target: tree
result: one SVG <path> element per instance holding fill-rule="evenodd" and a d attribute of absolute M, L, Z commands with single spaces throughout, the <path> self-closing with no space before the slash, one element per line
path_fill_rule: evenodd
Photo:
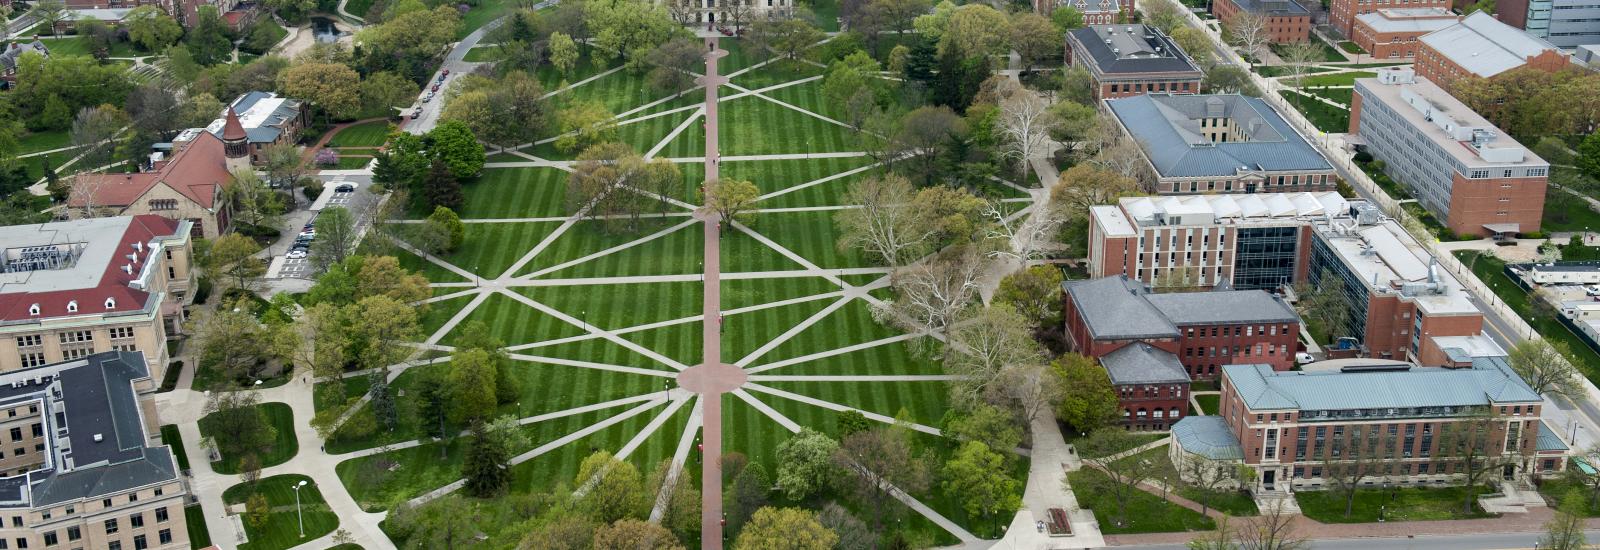
<path fill-rule="evenodd" d="M 1314 283 L 1302 283 L 1297 286 L 1296 293 L 1299 299 L 1296 305 L 1302 318 L 1315 319 L 1328 331 L 1326 337 L 1331 341 L 1343 335 L 1349 322 L 1349 302 L 1344 285 L 1344 280 L 1324 268 L 1318 275 Z"/>
<path fill-rule="evenodd" d="M 1210 40 L 1201 29 L 1185 25 L 1170 31 L 1170 37 L 1196 64 L 1211 70 L 1214 60 L 1212 54 L 1212 46 Z"/>
<path fill-rule="evenodd" d="M 391 112 L 396 108 L 406 107 L 412 104 L 420 91 L 416 83 L 393 71 L 381 71 L 369 75 L 360 82 L 360 100 L 364 110 Z"/>
<path fill-rule="evenodd" d="M 1576 402 L 1588 400 L 1581 381 L 1583 373 L 1566 358 L 1571 354 L 1563 342 L 1540 338 L 1521 341 L 1514 345 L 1510 351 L 1508 361 L 1512 369 L 1540 396 L 1558 396 L 1570 401 Z"/>
<path fill-rule="evenodd" d="M 434 207 L 459 208 L 464 200 L 459 181 L 451 172 L 446 162 L 439 159 L 435 159 L 431 162 L 429 170 L 423 181 L 423 190 L 425 194 L 425 202 L 429 205 Z"/>
<path fill-rule="evenodd" d="M 1060 305 L 1060 287 L 1063 277 L 1060 269 L 1050 265 L 1037 265 L 1011 274 L 1002 279 L 993 296 L 993 303 L 1008 305 L 1022 315 L 1035 330 L 1053 330 L 1062 324 Z"/>
<path fill-rule="evenodd" d="M 1174 464 L 1181 482 L 1198 490 L 1202 507 L 1201 513 L 1206 515 L 1212 497 L 1226 487 L 1239 483 L 1238 470 L 1235 464 L 1226 461 L 1212 460 L 1193 453 L 1183 453 L 1182 458 Z"/>
<path fill-rule="evenodd" d="M 874 529 L 882 533 L 884 526 L 884 514 L 888 509 L 891 488 L 910 494 L 915 494 L 925 490 L 930 482 L 929 472 L 924 460 L 913 453 L 909 434 L 901 427 L 880 427 L 871 430 L 854 434 L 844 439 L 835 455 L 835 464 L 846 474 L 840 482 L 872 511 Z"/>
<path fill-rule="evenodd" d="M 831 550 L 839 540 L 838 536 L 819 521 L 813 512 L 798 508 L 781 508 L 763 507 L 755 512 L 751 519 L 741 530 L 733 548 L 737 550 Z"/>
<path fill-rule="evenodd" d="M 202 264 L 208 272 L 223 276 L 232 282 L 231 288 L 247 288 L 251 279 L 264 273 L 265 267 L 261 259 L 255 256 L 262 248 L 248 237 L 237 233 L 228 233 L 213 240 L 206 253 Z"/>
<path fill-rule="evenodd" d="M 1036 363 L 1028 363 L 1009 366 L 1001 371 L 998 382 L 1003 398 L 1014 403 L 1023 421 L 1031 425 L 1041 412 L 1055 408 L 1062 397 L 1062 389 L 1058 378 L 1044 366 Z"/>
<path fill-rule="evenodd" d="M 344 118 L 353 114 L 361 105 L 361 79 L 356 71 L 342 64 L 313 62 L 294 65 L 279 73 L 279 88 L 284 94 L 307 101 L 321 110 L 325 118 Z"/>
<path fill-rule="evenodd" d="M 580 466 L 575 484 L 588 489 L 580 498 L 579 507 L 596 521 L 612 521 L 641 515 L 649 504 L 644 490 L 639 472 L 632 463 L 617 459 L 608 453 L 601 450 L 587 457 Z"/>
<path fill-rule="evenodd" d="M 575 66 L 579 58 L 578 48 L 572 37 L 564 33 L 558 31 L 552 33 L 547 41 L 548 57 L 551 64 L 563 75 L 569 75 Z"/>
<path fill-rule="evenodd" d="M 869 113 L 877 107 L 877 101 L 883 80 L 879 77 L 882 67 L 875 59 L 861 51 L 856 51 L 830 64 L 822 86 L 823 95 L 832 105 L 850 106 L 855 97 L 861 95 L 865 104 L 849 109 L 852 126 L 859 128 Z"/>
<path fill-rule="evenodd" d="M 1515 456 L 1521 452 L 1528 437 L 1523 433 L 1522 440 L 1505 442 L 1505 448 L 1496 454 L 1501 442 L 1506 438 L 1507 422 L 1486 414 L 1479 414 L 1443 424 L 1434 457 L 1436 463 L 1435 468 L 1444 468 L 1446 463 L 1453 463 L 1454 472 L 1461 477 L 1464 486 L 1470 488 L 1486 481 L 1485 476 L 1516 464 Z M 1476 498 L 1476 491 L 1463 491 L 1462 514 L 1470 514 Z"/>
<path fill-rule="evenodd" d="M 265 170 L 271 182 L 275 184 L 286 186 L 297 204 L 299 194 L 295 192 L 295 185 L 304 173 L 301 162 L 302 156 L 299 149 L 296 145 L 288 143 L 274 143 L 263 148 L 261 152 Z"/>
<path fill-rule="evenodd" d="M 1314 70 L 1313 64 L 1322 60 L 1322 53 L 1321 46 L 1308 42 L 1290 43 L 1284 47 L 1284 54 L 1280 56 L 1287 66 L 1290 78 L 1288 79 L 1291 87 L 1298 88 L 1302 85 L 1304 76 Z"/>
<path fill-rule="evenodd" d="M 664 159 L 646 161 L 626 145 L 618 143 L 603 143 L 589 148 L 580 153 L 568 179 L 566 202 L 568 212 L 594 219 L 607 220 L 607 227 L 621 223 L 630 231 L 639 229 L 642 215 L 654 206 L 659 210 L 665 206 L 672 187 L 680 184 L 683 178 L 675 166 Z"/>
<path fill-rule="evenodd" d="M 128 116 L 118 107 L 107 104 L 80 110 L 72 123 L 71 134 L 73 146 L 78 147 L 79 155 L 78 165 L 85 171 L 98 171 L 109 165 L 116 148 L 115 138 L 129 122 Z"/>
<path fill-rule="evenodd" d="M 459 248 L 464 240 L 465 234 L 465 225 L 453 210 L 443 206 L 437 206 L 424 222 L 422 232 L 422 241 L 431 245 L 427 247 L 430 252 L 437 254 L 447 254 Z"/>
<path fill-rule="evenodd" d="M 851 409 L 837 411 L 835 419 L 836 431 L 842 437 L 847 437 L 855 433 L 868 430 L 872 427 L 870 421 L 859 411 Z"/>
<path fill-rule="evenodd" d="M 1585 137 L 1577 147 L 1578 154 L 1575 160 L 1576 167 L 1588 177 L 1600 179 L 1600 131 Z"/>
<path fill-rule="evenodd" d="M 306 14 L 316 9 L 318 3 L 314 0 L 264 0 L 264 5 L 280 18 L 292 22 L 303 21 Z"/>
<path fill-rule="evenodd" d="M 1206 71 L 1205 75 L 1201 82 L 1201 86 L 1204 92 L 1210 94 L 1216 94 L 1237 93 L 1242 95 L 1259 97 L 1261 93 L 1251 81 L 1249 71 L 1231 64 L 1217 64 Z"/>
<path fill-rule="evenodd" d="M 442 162 L 448 169 L 451 176 L 458 180 L 463 180 L 478 177 L 487 158 L 483 147 L 470 129 L 464 124 L 458 121 L 444 121 L 428 133 L 423 141 L 428 153 L 435 161 Z M 445 206 L 458 207 L 459 204 Z"/>
<path fill-rule="evenodd" d="M 370 407 L 376 420 L 385 431 L 393 431 L 398 421 L 398 412 L 384 371 L 376 370 L 370 373 L 368 377 L 369 383 Z"/>
<path fill-rule="evenodd" d="M 237 391 L 213 391 L 205 404 L 204 413 L 205 432 L 224 456 L 241 456 L 262 453 L 272 445 L 276 437 L 275 430 L 258 406 L 260 397 L 255 392 Z"/>
<path fill-rule="evenodd" d="M 586 2 L 583 6 L 584 20 L 594 35 L 593 45 L 604 51 L 609 52 L 613 59 L 624 58 L 631 61 L 642 57 L 653 47 L 668 40 L 679 27 L 663 7 L 655 3 L 636 0 L 624 0 L 613 2 Z"/>
<path fill-rule="evenodd" d="M 183 36 L 183 30 L 176 20 L 162 12 L 160 8 L 153 5 L 148 5 L 135 8 L 124 15 L 123 24 L 128 33 L 128 39 L 146 51 L 158 52 L 175 43 Z"/>
<path fill-rule="evenodd" d="M 1013 15 L 1010 24 L 1010 33 L 1009 42 L 1019 56 L 1024 68 L 1024 72 L 1031 72 L 1035 66 L 1044 60 L 1057 55 L 1062 50 L 1064 33 L 1055 32 L 1053 23 L 1044 17 L 1029 11 L 1021 11 Z"/>
<path fill-rule="evenodd" d="M 1539 548 L 1547 548 L 1551 550 L 1582 550 L 1589 548 L 1584 531 L 1587 517 L 1583 496 L 1579 491 L 1572 491 L 1562 497 L 1556 515 L 1545 524 L 1545 533 L 1535 545 Z"/>
<path fill-rule="evenodd" d="M 860 208 L 840 210 L 833 218 L 841 236 L 837 246 L 842 250 L 852 249 L 865 251 L 884 264 L 893 267 L 900 266 L 921 255 L 934 244 L 932 240 L 938 233 L 937 226 L 931 218 L 913 204 L 914 190 L 909 180 L 897 175 L 887 174 L 880 177 L 872 177 L 859 180 L 850 186 L 845 199 L 845 203 L 860 205 Z"/>
<path fill-rule="evenodd" d="M 1271 34 L 1268 29 L 1267 18 L 1263 13 L 1243 12 L 1236 15 L 1227 27 L 1233 43 L 1246 58 L 1248 62 L 1254 63 L 1262 59 L 1271 40 Z"/>
<path fill-rule="evenodd" d="M 789 499 L 798 501 L 824 488 L 834 472 L 830 461 L 834 452 L 838 447 L 838 443 L 825 435 L 809 428 L 804 428 L 778 446 L 777 455 L 779 464 L 776 479 L 776 486 L 785 493 Z"/>
<path fill-rule="evenodd" d="M 594 548 L 611 548 L 637 550 L 684 550 L 676 536 L 670 531 L 660 525 L 636 519 L 629 518 L 618 520 L 608 525 L 604 525 L 595 530 L 593 538 Z"/>
<path fill-rule="evenodd" d="M 1395 473 L 1393 470 L 1403 458 L 1397 444 L 1397 432 L 1384 431 L 1379 425 L 1354 425 L 1348 432 L 1348 438 L 1337 436 L 1327 440 L 1326 446 L 1319 444 L 1312 452 L 1321 460 L 1324 477 L 1332 487 L 1344 494 L 1346 502 L 1345 518 L 1352 514 L 1356 492 L 1367 478 Z M 1396 429 L 1398 425 L 1390 425 L 1390 429 Z"/>
<path fill-rule="evenodd" d="M 462 466 L 462 473 L 465 479 L 465 489 L 467 493 L 479 498 L 487 498 L 497 496 L 505 490 L 511 479 L 510 465 L 510 451 L 498 434 L 489 430 L 482 421 L 471 424 L 471 437 Z"/>
<path fill-rule="evenodd" d="M 570 102 L 565 109 L 557 113 L 557 117 L 560 134 L 553 145 L 564 154 L 586 149 L 597 144 L 616 141 L 616 126 L 613 114 L 601 102 L 578 100 Z"/>
<path fill-rule="evenodd" d="M 360 63 L 372 71 L 397 70 L 414 78 L 426 78 L 426 64 L 440 56 L 448 44 L 455 40 L 461 25 L 460 11 L 453 5 L 441 5 L 430 9 L 416 9 L 385 18 L 383 23 L 366 27 L 357 34 L 356 42 L 362 44 L 363 57 Z"/>
<path fill-rule="evenodd" d="M 32 8 L 29 12 L 40 22 L 40 27 L 50 34 L 54 34 L 54 30 L 59 22 L 63 20 L 68 14 L 68 8 L 62 0 L 38 0 L 32 3 Z"/>
<path fill-rule="evenodd" d="M 895 300 L 874 308 L 874 317 L 882 322 L 889 322 L 913 331 L 929 331 L 942 340 L 948 338 L 947 329 L 971 303 L 977 295 L 978 287 L 977 280 L 984 268 L 981 256 L 972 245 L 963 245 L 942 252 L 922 262 L 896 270 L 891 275 L 891 283 L 897 294 Z"/>
<path fill-rule="evenodd" d="M 1224 514 L 1216 520 L 1216 528 L 1192 539 L 1185 545 L 1188 550 L 1240 550 L 1235 534 L 1235 530 L 1231 524 L 1230 516 Z"/>
<path fill-rule="evenodd" d="M 1139 183 L 1133 179 L 1090 164 L 1079 164 L 1061 173 L 1056 183 L 1051 189 L 1050 200 L 1057 205 L 1057 209 L 1072 216 L 1086 216 L 1091 206 L 1106 204 L 1114 204 L 1119 198 L 1140 195 Z"/>
<path fill-rule="evenodd" d="M 725 499 L 727 506 L 728 532 L 735 532 L 761 508 L 767 503 L 770 484 L 763 466 L 758 462 L 739 469 L 734 476 Z"/>
<path fill-rule="evenodd" d="M 347 209 L 337 206 L 324 208 L 316 218 L 317 237 L 312 244 L 314 262 L 319 263 L 319 269 L 323 269 L 330 264 L 342 262 L 352 254 L 355 243 L 356 233 L 353 217 Z"/>
<path fill-rule="evenodd" d="M 694 69 L 703 65 L 701 45 L 699 41 L 684 37 L 677 37 L 659 44 L 646 55 L 645 61 L 653 67 L 649 72 L 648 79 L 650 85 L 658 90 L 672 92 L 680 92 L 694 86 Z"/>
<path fill-rule="evenodd" d="M 1078 447 L 1080 456 L 1090 465 L 1106 474 L 1107 487 L 1102 488 L 1111 493 L 1118 506 L 1113 520 L 1120 527 L 1127 519 L 1127 508 L 1129 500 L 1138 485 L 1154 477 L 1159 472 L 1159 465 L 1155 462 L 1141 457 L 1139 453 L 1130 452 L 1142 443 L 1135 435 L 1119 427 L 1105 427 L 1094 430 Z"/>
<path fill-rule="evenodd" d="M 211 66 L 226 62 L 232 57 L 233 44 L 228 35 L 228 28 L 217 8 L 209 5 L 200 5 L 197 9 L 197 22 L 188 31 L 185 42 L 196 63 L 203 66 Z"/>
<path fill-rule="evenodd" d="M 967 441 L 962 443 L 953 456 L 944 464 L 941 484 L 947 494 L 959 495 L 964 509 L 969 516 L 989 517 L 996 514 L 1004 515 L 1012 513 L 1021 505 L 1020 487 L 1018 481 L 1011 477 L 1004 466 L 1004 456 L 992 450 L 981 441 Z"/>
<path fill-rule="evenodd" d="M 750 180 L 724 179 L 712 182 L 707 182 L 705 194 L 702 198 L 706 206 L 718 214 L 720 220 L 729 222 L 738 221 L 743 222 L 748 221 L 742 215 L 753 206 L 760 195 L 760 190 Z"/>
<path fill-rule="evenodd" d="M 986 4 L 977 3 L 963 5 L 953 11 L 938 38 L 937 46 L 939 55 L 954 55 L 964 57 L 982 57 L 1002 54 L 1009 45 L 1007 43 L 1011 33 L 1011 21 L 1001 12 Z"/>
<path fill-rule="evenodd" d="M 1051 363 L 1051 370 L 1061 382 L 1062 392 L 1061 405 L 1056 406 L 1056 416 L 1079 432 L 1092 432 L 1115 422 L 1122 414 L 1122 407 L 1117 399 L 1117 391 L 1110 384 L 1110 376 L 1093 359 L 1072 353 L 1066 353 Z"/>
<path fill-rule="evenodd" d="M 260 529 L 265 527 L 271 514 L 271 507 L 265 495 L 258 492 L 253 492 L 248 498 L 246 502 L 246 510 L 245 519 L 253 528 Z"/>
<path fill-rule="evenodd" d="M 480 531 L 470 522 L 465 520 L 474 516 L 473 505 L 460 495 L 449 494 L 429 501 L 425 504 L 418 506 L 403 504 L 391 511 L 388 525 L 392 525 L 404 538 L 407 549 L 466 548 Z"/>
<path fill-rule="evenodd" d="M 818 522 L 838 536 L 838 541 L 835 547 L 841 550 L 866 550 L 875 546 L 878 542 L 878 534 L 871 531 L 866 524 L 852 514 L 848 510 L 834 502 L 828 502 L 818 515 Z"/>
<path fill-rule="evenodd" d="M 286 208 L 281 195 L 273 190 L 250 169 L 237 170 L 232 174 L 233 184 L 225 188 L 225 195 L 232 208 L 239 229 L 253 234 L 261 229 L 276 226 Z"/>
<path fill-rule="evenodd" d="M 1018 164 L 1017 168 L 1019 176 L 1029 180 L 1027 166 L 1030 160 L 1043 154 L 1051 132 L 1057 121 L 1053 115 L 1048 102 L 1037 94 L 1008 79 L 997 90 L 997 94 L 1002 96 L 1000 107 L 1000 129 L 1004 139 L 1003 156 L 1014 158 Z"/>
<path fill-rule="evenodd" d="M 944 434 L 959 441 L 980 441 L 992 449 L 1003 450 L 1014 449 L 1020 445 L 1023 439 L 1023 428 L 1011 412 L 983 402 L 971 404 L 964 409 L 954 409 L 947 413 L 944 420 Z"/>
<path fill-rule="evenodd" d="M 826 35 L 812 23 L 798 18 L 759 21 L 754 27 L 763 36 L 766 44 L 781 54 L 784 59 L 798 60 L 800 52 L 823 39 Z"/>
<path fill-rule="evenodd" d="M 1310 542 L 1295 532 L 1295 514 L 1286 510 L 1283 500 L 1274 500 L 1256 516 L 1247 518 L 1237 532 L 1239 550 L 1309 550 Z"/>
<path fill-rule="evenodd" d="M 959 116 L 948 106 L 925 106 L 911 111 L 901 118 L 898 131 L 893 135 L 893 144 L 899 148 L 893 156 L 909 155 L 908 163 L 913 166 L 913 175 L 920 175 L 924 184 L 933 184 L 937 167 L 937 160 L 956 137 L 965 133 L 965 129 Z"/>
<path fill-rule="evenodd" d="M 1084 27 L 1084 17 L 1082 12 L 1071 6 L 1059 6 L 1050 13 L 1050 21 L 1055 28 L 1058 35 L 1064 35 L 1072 30 Z"/>
<path fill-rule="evenodd" d="M 115 64 L 101 65 L 91 57 L 62 55 L 47 57 L 28 52 L 17 58 L 15 83 L 9 94 L 10 103 L 29 130 L 65 130 L 72 127 L 75 116 L 84 108 L 121 104 L 132 87 L 124 68 Z"/>
<path fill-rule="evenodd" d="M 959 350 L 946 361 L 946 370 L 960 379 L 951 382 L 952 400 L 958 404 L 975 402 L 989 395 L 1002 370 L 1013 366 L 1041 361 L 1043 354 L 1031 336 L 1031 331 L 1026 319 L 1014 309 L 1006 305 L 996 304 L 985 308 L 976 308 L 966 315 L 949 330 L 949 344 Z"/>
<path fill-rule="evenodd" d="M 460 423 L 486 420 L 494 414 L 497 404 L 495 389 L 496 371 L 492 358 L 488 352 L 476 349 L 458 350 L 451 358 L 450 369 L 446 380 L 452 405 L 450 417 L 452 422 Z"/>

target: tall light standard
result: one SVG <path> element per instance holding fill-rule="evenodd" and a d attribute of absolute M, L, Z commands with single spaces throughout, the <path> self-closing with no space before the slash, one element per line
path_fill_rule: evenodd
<path fill-rule="evenodd" d="M 300 489 L 308 484 L 308 480 L 301 480 L 300 482 L 293 486 L 295 492 L 296 502 L 297 519 L 299 526 L 299 534 L 301 538 L 305 538 L 303 523 L 303 516 L 301 510 L 300 499 L 299 495 Z"/>

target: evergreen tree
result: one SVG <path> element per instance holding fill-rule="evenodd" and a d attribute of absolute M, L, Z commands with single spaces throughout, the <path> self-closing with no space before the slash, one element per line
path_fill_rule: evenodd
<path fill-rule="evenodd" d="M 385 431 L 393 431 L 397 422 L 397 410 L 389 386 L 386 374 L 383 370 L 374 371 L 369 375 L 371 400 L 371 408 L 377 421 Z"/>
<path fill-rule="evenodd" d="M 441 206 L 453 209 L 459 208 L 463 201 L 462 191 L 459 182 L 443 161 L 435 159 L 432 163 L 424 183 L 424 190 L 428 204 L 433 207 Z"/>
<path fill-rule="evenodd" d="M 469 494 L 481 498 L 487 498 L 499 495 L 509 484 L 510 476 L 509 451 L 497 433 L 486 428 L 484 422 L 475 422 L 472 428 L 472 437 L 464 460 L 462 473 L 465 480 L 465 488 Z"/>
<path fill-rule="evenodd" d="M 726 497 L 727 504 L 727 523 L 729 532 L 736 532 L 754 513 L 768 502 L 768 491 L 771 484 L 761 463 L 752 463 L 747 466 L 735 477 Z"/>
<path fill-rule="evenodd" d="M 418 398 L 417 413 L 418 421 L 427 435 L 431 437 L 441 439 L 446 436 L 446 421 L 449 409 L 447 401 L 446 388 L 436 380 L 427 380 L 418 387 Z"/>

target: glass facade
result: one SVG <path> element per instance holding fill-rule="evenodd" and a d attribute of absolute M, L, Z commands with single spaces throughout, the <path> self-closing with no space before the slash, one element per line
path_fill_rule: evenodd
<path fill-rule="evenodd" d="M 1330 337 L 1336 339 L 1340 337 L 1349 336 L 1364 344 L 1364 337 L 1368 311 L 1367 282 L 1361 279 L 1349 270 L 1336 253 L 1319 237 L 1313 237 L 1312 242 L 1312 250 L 1308 276 L 1308 280 L 1313 287 L 1320 284 L 1321 278 L 1324 273 L 1343 279 L 1346 297 L 1350 306 L 1347 324 L 1342 331 L 1335 329 L 1330 331 Z"/>
<path fill-rule="evenodd" d="M 1285 226 L 1281 227 L 1248 227 L 1236 229 L 1236 235 L 1233 287 L 1240 290 L 1263 289 L 1268 291 L 1293 282 L 1297 259 L 1298 227 Z"/>

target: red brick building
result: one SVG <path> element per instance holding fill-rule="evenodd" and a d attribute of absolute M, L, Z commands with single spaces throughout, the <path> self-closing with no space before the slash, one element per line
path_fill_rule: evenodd
<path fill-rule="evenodd" d="M 1475 358 L 1468 367 L 1455 369 L 1416 367 L 1404 363 L 1344 361 L 1329 366 L 1309 365 L 1304 372 L 1284 373 L 1262 365 L 1229 365 L 1222 370 L 1219 415 L 1187 418 L 1174 427 L 1173 460 L 1213 460 L 1251 465 L 1258 477 L 1243 484 L 1259 492 L 1288 492 L 1330 488 L 1333 469 L 1362 468 L 1373 484 L 1423 485 L 1460 482 L 1464 456 L 1500 465 L 1490 479 L 1551 475 L 1563 469 L 1568 445 L 1539 418 L 1543 399 L 1523 382 L 1501 357 Z"/>
<path fill-rule="evenodd" d="M 1461 17 L 1443 8 L 1430 8 L 1400 8 L 1380 9 L 1357 15 L 1349 38 L 1375 59 L 1412 59 L 1420 48 L 1420 36 L 1448 27 L 1459 21 Z"/>
<path fill-rule="evenodd" d="M 1084 66 L 1093 80 L 1095 99 L 1124 97 L 1149 92 L 1199 93 L 1203 72 L 1176 43 L 1156 28 L 1143 25 L 1091 25 L 1067 33 L 1065 57 L 1067 66 Z"/>
<path fill-rule="evenodd" d="M 1417 9 L 1422 10 L 1436 9 L 1448 12 L 1452 4 L 1447 0 L 1332 0 L 1329 6 L 1329 23 L 1345 36 L 1354 40 L 1358 35 L 1356 28 L 1359 16 L 1384 11 Z M 1366 49 L 1370 53 L 1372 49 Z"/>
<path fill-rule="evenodd" d="M 1524 66 L 1552 72 L 1562 70 L 1571 66 L 1568 56 L 1550 43 L 1500 21 L 1488 14 L 1480 11 L 1463 18 L 1459 23 L 1422 36 L 1414 67 L 1417 76 L 1425 78 L 1447 91 L 1452 90 L 1452 84 L 1459 79 L 1469 77 L 1491 78 L 1507 71 Z"/>
<path fill-rule="evenodd" d="M 1266 17 L 1266 29 L 1272 43 L 1292 43 L 1309 41 L 1312 23 L 1310 11 L 1292 0 L 1214 0 L 1212 12 L 1225 26 L 1233 24 L 1234 18 L 1242 13 L 1259 13 Z"/>
<path fill-rule="evenodd" d="M 1069 6 L 1082 13 L 1085 25 L 1104 25 L 1129 22 L 1135 10 L 1135 0 L 1033 0 L 1034 10 L 1039 14 L 1049 16 L 1056 8 Z"/>
<path fill-rule="evenodd" d="M 1070 281 L 1063 284 L 1065 336 L 1071 351 L 1100 359 L 1136 342 L 1171 356 L 1192 379 L 1214 378 L 1220 366 L 1236 363 L 1266 363 L 1281 371 L 1291 369 L 1300 319 L 1280 298 L 1261 290 L 1172 293 L 1153 293 L 1143 284 L 1121 275 L 1085 281 Z"/>
<path fill-rule="evenodd" d="M 1133 430 L 1164 430 L 1180 420 L 1188 409 L 1190 379 L 1184 367 L 1173 354 L 1142 342 L 1136 342 L 1117 349 L 1100 358 L 1101 365 L 1106 369 L 1110 380 L 1118 396 L 1124 425 Z"/>

